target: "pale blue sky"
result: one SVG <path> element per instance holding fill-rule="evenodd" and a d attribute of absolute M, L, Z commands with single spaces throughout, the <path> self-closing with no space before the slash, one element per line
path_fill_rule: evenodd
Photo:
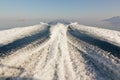
<path fill-rule="evenodd" d="M 0 18 L 3 19 L 15 18 L 17 19 L 22 18 L 37 19 L 41 18 L 42 19 L 74 19 L 100 19 L 115 16 L 120 16 L 120 0 L 0 0 Z"/>

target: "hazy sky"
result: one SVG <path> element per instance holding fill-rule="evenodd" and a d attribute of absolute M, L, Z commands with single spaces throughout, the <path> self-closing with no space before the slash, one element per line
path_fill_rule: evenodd
<path fill-rule="evenodd" d="M 0 0 L 0 19 L 18 18 L 19 19 L 23 18 L 39 19 L 37 18 L 46 19 L 100 19 L 115 16 L 120 16 L 120 0 Z"/>

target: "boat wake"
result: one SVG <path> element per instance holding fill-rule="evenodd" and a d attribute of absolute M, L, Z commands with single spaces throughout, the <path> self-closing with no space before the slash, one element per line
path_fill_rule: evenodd
<path fill-rule="evenodd" d="M 76 33 L 75 29 L 73 25 L 72 26 L 70 25 L 59 23 L 53 25 L 47 24 L 43 24 L 43 23 L 37 26 L 39 26 L 34 29 L 34 27 L 30 28 L 33 29 L 31 36 L 27 34 L 29 33 L 23 35 L 24 37 L 15 38 L 17 37 L 14 37 L 19 35 L 17 33 L 10 42 L 8 38 L 4 39 L 6 38 L 3 39 L 6 40 L 0 43 L 7 42 L 1 46 L 0 49 L 0 53 L 2 57 L 0 57 L 0 80 L 119 80 L 120 78 L 120 60 L 119 58 L 114 56 L 109 52 L 104 50 L 99 47 L 82 40 L 72 33 Z M 78 30 L 77 34 L 79 34 Z M 31 31 L 28 32 L 31 33 Z"/>

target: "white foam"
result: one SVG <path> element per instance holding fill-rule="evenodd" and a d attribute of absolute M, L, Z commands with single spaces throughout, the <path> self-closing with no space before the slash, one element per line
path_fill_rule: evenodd
<path fill-rule="evenodd" d="M 120 46 L 120 32 L 118 31 L 106 29 L 94 27 L 87 26 L 78 24 L 79 23 L 72 23 L 69 25 L 73 28 L 85 33 L 89 35 L 91 35 L 102 40 L 108 41 L 109 42 L 118 46 Z"/>
<path fill-rule="evenodd" d="M 21 27 L 11 29 L 5 30 L 0 31 L 0 46 L 2 46 L 10 43 L 18 39 L 25 38 L 23 37 L 30 36 L 39 32 L 40 31 L 41 31 L 46 28 L 47 25 L 48 27 L 48 24 L 44 23 L 40 23 L 40 24 L 32 26 L 25 27 L 19 28 Z"/>

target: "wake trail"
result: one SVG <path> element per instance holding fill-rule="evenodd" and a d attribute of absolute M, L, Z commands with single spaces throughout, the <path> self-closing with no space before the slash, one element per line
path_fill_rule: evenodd
<path fill-rule="evenodd" d="M 75 76 L 74 72 L 70 58 L 68 49 L 67 44 L 67 38 L 66 36 L 67 26 L 66 26 L 62 24 L 59 24 L 52 26 L 51 31 L 52 31 L 51 34 L 51 43 L 50 43 L 48 51 L 50 52 L 47 53 L 46 60 L 43 61 L 45 62 L 41 61 L 39 63 L 37 68 L 36 66 L 36 75 L 35 73 L 34 78 L 40 79 L 43 80 L 58 80 L 56 79 L 65 80 L 75 80 Z M 42 62 L 45 63 L 44 67 L 40 66 Z"/>
<path fill-rule="evenodd" d="M 68 41 L 70 45 L 75 46 L 73 47 L 77 50 L 73 52 L 75 53 L 73 54 L 75 54 L 76 51 L 79 51 L 80 54 L 82 55 L 83 59 L 89 61 L 89 64 L 84 64 L 89 67 L 91 72 L 92 69 L 92 75 L 94 72 L 95 76 L 94 74 L 94 79 L 92 79 L 92 80 L 96 79 L 94 80 L 104 80 L 108 79 L 110 80 L 114 79 L 116 80 L 120 78 L 119 75 L 120 71 L 119 67 L 120 67 L 119 63 L 120 65 L 120 60 L 118 58 L 114 57 L 106 52 L 102 50 L 101 49 L 89 44 L 85 42 L 80 40 L 68 33 L 69 41 Z M 93 67 L 90 68 L 91 65 L 91 63 Z"/>
<path fill-rule="evenodd" d="M 49 32 L 42 37 L 37 38 L 37 39 L 29 44 L 26 45 L 20 49 L 15 50 L 10 52 L 10 55 L 8 55 L 2 58 L 1 56 L 0 61 L 0 79 L 3 80 L 9 79 L 12 80 L 119 80 L 120 78 L 120 68 L 119 70 L 120 64 L 120 60 L 107 52 L 95 46 L 85 42 L 79 39 L 75 36 L 70 33 L 69 30 L 69 25 L 60 23 L 56 23 L 58 24 L 50 25 L 48 29 L 48 27 L 46 27 Z M 49 37 L 46 37 L 44 36 L 48 36 Z"/>

